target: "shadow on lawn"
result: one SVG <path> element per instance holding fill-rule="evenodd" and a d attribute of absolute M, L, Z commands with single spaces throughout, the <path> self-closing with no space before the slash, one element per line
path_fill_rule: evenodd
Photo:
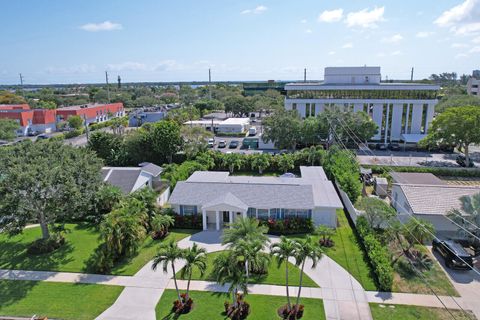
<path fill-rule="evenodd" d="M 37 285 L 37 282 L 31 281 L 4 280 L 0 280 L 0 307 L 6 307 L 10 305 L 14 304 L 21 300 L 25 298 L 28 293 L 33 287 Z"/>

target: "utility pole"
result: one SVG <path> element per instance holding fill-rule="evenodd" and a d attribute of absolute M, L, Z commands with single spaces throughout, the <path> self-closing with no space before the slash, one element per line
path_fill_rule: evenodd
<path fill-rule="evenodd" d="M 106 81 L 107 91 L 108 101 L 110 104 L 110 94 L 109 90 L 108 75 L 108 71 L 105 71 L 105 75 Z"/>
<path fill-rule="evenodd" d="M 413 81 L 414 69 L 414 67 L 412 67 L 411 72 L 411 81 Z"/>
<path fill-rule="evenodd" d="M 307 82 L 307 70 L 308 69 L 304 68 L 304 82 Z"/>
<path fill-rule="evenodd" d="M 22 73 L 19 73 L 20 80 L 20 84 L 22 96 L 23 96 L 24 89 L 23 86 L 24 81 L 23 83 L 24 77 L 23 79 Z"/>
<path fill-rule="evenodd" d="M 208 71 L 209 81 L 209 86 L 208 84 L 209 90 L 209 99 L 212 99 L 211 88 L 211 71 L 210 67 Z"/>
<path fill-rule="evenodd" d="M 117 80 L 118 84 L 117 85 L 119 90 L 121 87 L 121 78 L 119 74 Z"/>

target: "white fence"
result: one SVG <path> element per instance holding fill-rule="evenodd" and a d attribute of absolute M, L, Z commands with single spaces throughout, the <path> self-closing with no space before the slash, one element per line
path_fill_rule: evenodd
<path fill-rule="evenodd" d="M 354 223 L 355 225 L 357 218 L 362 215 L 361 214 L 362 212 L 356 209 L 353 205 L 348 196 L 340 187 L 340 186 L 336 180 L 335 184 L 340 194 L 340 196 L 347 212 Z"/>
<path fill-rule="evenodd" d="M 157 204 L 160 206 L 164 206 L 167 202 L 169 198 L 170 194 L 170 187 L 168 187 L 158 196 L 157 200 Z"/>

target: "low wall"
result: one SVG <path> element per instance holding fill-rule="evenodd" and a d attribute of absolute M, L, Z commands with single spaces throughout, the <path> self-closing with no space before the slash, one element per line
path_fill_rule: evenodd
<path fill-rule="evenodd" d="M 157 198 L 157 204 L 160 206 L 164 206 L 167 202 L 169 198 L 170 194 L 170 187 L 167 187 Z"/>
<path fill-rule="evenodd" d="M 361 216 L 361 211 L 357 210 L 353 205 L 348 196 L 340 187 L 340 186 L 337 181 L 334 181 L 335 185 L 340 195 L 342 201 L 347 212 L 354 223 L 355 224 L 358 217 Z"/>

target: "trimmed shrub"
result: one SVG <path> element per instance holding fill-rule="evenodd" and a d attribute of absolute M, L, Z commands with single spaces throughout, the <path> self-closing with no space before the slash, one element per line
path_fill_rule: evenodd
<path fill-rule="evenodd" d="M 48 253 L 53 251 L 59 248 L 65 243 L 65 239 L 62 234 L 58 233 L 54 233 L 47 239 L 38 239 L 33 242 L 27 249 L 27 253 L 35 255 L 40 254 Z"/>
<path fill-rule="evenodd" d="M 391 259 L 387 248 L 381 244 L 375 236 L 373 229 L 370 228 L 367 221 L 364 217 L 359 217 L 357 220 L 356 229 L 361 239 L 366 252 L 369 258 L 370 263 L 376 276 L 378 284 L 380 290 L 385 291 L 391 291 L 393 280 L 393 269 L 391 265 Z"/>
<path fill-rule="evenodd" d="M 176 214 L 174 216 L 175 221 L 174 226 L 174 228 L 195 229 L 199 229 L 201 230 L 203 228 L 202 215 L 194 215 L 184 216 Z"/>
<path fill-rule="evenodd" d="M 395 166 L 366 165 L 363 167 L 371 168 L 374 174 L 383 174 L 391 172 L 389 171 L 404 172 L 427 173 L 431 173 L 435 175 L 442 176 L 470 177 L 480 177 L 480 169 L 476 168 L 437 167 L 417 167 Z"/>
<path fill-rule="evenodd" d="M 314 228 L 313 221 L 310 219 L 295 217 L 291 218 L 281 219 L 277 219 L 259 220 L 261 225 L 265 225 L 269 227 L 268 234 L 277 235 L 294 234 L 307 233 L 311 233 Z"/>
<path fill-rule="evenodd" d="M 73 138 L 79 136 L 83 133 L 84 130 L 80 129 L 74 129 L 76 130 L 69 131 L 64 133 L 64 138 L 67 139 Z"/>

